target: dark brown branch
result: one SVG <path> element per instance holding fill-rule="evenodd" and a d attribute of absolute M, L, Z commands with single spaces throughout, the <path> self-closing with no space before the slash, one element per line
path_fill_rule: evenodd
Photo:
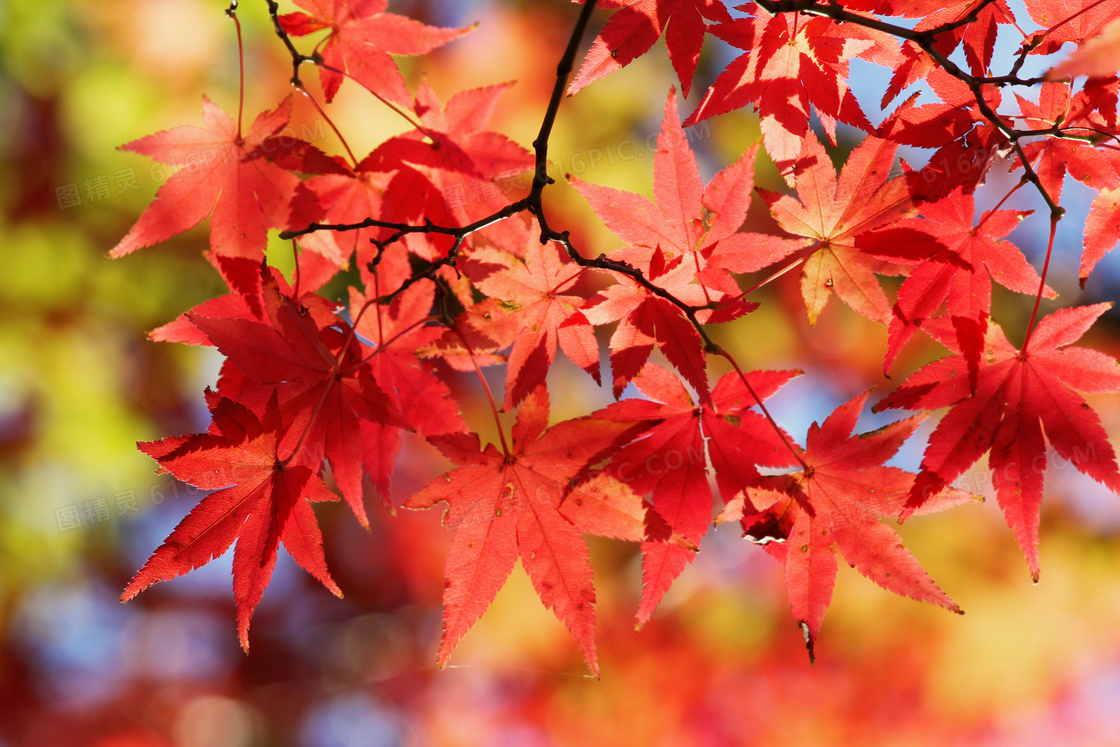
<path fill-rule="evenodd" d="M 274 0 L 266 0 L 275 32 L 285 45 L 292 59 L 293 73 L 290 83 L 297 88 L 303 87 L 299 74 L 299 69 L 302 64 L 309 61 L 317 63 L 321 61 L 318 54 L 310 55 L 304 55 L 298 51 L 280 22 L 279 17 L 279 4 Z"/>
<path fill-rule="evenodd" d="M 547 175 L 548 158 L 547 154 L 549 141 L 559 107 L 568 84 L 568 78 L 574 66 L 574 62 L 591 16 L 596 4 L 596 0 L 586 0 L 569 40 L 564 53 L 557 66 L 556 79 L 539 132 L 533 143 L 535 154 L 535 170 L 533 184 L 529 198 L 532 211 L 540 208 L 543 189 L 554 181 Z"/>
<path fill-rule="evenodd" d="M 1042 185 L 1040 178 L 1027 158 L 1019 139 L 1035 132 L 1017 130 L 1006 123 L 985 100 L 982 89 L 984 85 L 1032 85 L 1042 82 L 1044 78 L 1020 79 L 1015 74 L 990 77 L 978 77 L 966 72 L 936 48 L 934 38 L 941 31 L 942 27 L 920 32 L 848 11 L 837 5 L 819 5 L 813 0 L 756 0 L 756 4 L 771 13 L 788 12 L 797 12 L 826 17 L 838 22 L 844 22 L 880 31 L 914 42 L 925 52 L 947 73 L 969 87 L 982 116 L 1008 140 L 1022 165 L 1027 179 L 1032 183 L 1047 205 L 1053 218 L 1059 219 L 1065 212 Z"/>

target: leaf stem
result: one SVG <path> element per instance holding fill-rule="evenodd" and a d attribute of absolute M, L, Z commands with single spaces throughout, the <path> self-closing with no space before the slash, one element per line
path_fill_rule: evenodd
<path fill-rule="evenodd" d="M 357 168 L 359 162 L 352 151 L 347 141 L 333 121 L 322 107 L 306 88 L 300 83 L 293 86 L 308 99 L 338 138 L 355 168 Z"/>
<path fill-rule="evenodd" d="M 491 389 L 476 360 L 474 351 L 465 336 L 453 326 L 449 329 L 459 338 L 469 355 L 471 362 L 480 381 L 490 406 L 495 422 L 503 452 L 506 457 L 511 456 L 511 452 L 507 443 L 500 419 L 499 412 Z"/>
<path fill-rule="evenodd" d="M 799 256 L 781 269 L 739 294 L 734 300 L 741 300 L 749 294 L 774 281 L 797 267 L 804 262 L 815 252 L 819 249 L 821 243 L 816 244 L 799 251 Z"/>
<path fill-rule="evenodd" d="M 1040 274 L 1040 282 L 1020 354 L 1025 355 L 1033 332 L 1042 297 L 1046 286 L 1046 280 L 1055 240 L 1057 224 L 1060 216 L 1052 215 L 1050 221 L 1050 229 L 1048 243 L 1043 268 Z"/>
<path fill-rule="evenodd" d="M 716 353 L 726 359 L 731 365 L 767 420 L 797 461 L 807 474 L 811 472 L 811 468 L 805 461 L 802 455 L 794 446 L 788 437 L 776 422 L 740 367 L 732 355 L 721 348 Z"/>
<path fill-rule="evenodd" d="M 1016 185 L 992 208 L 986 212 L 976 226 L 977 229 L 981 228 L 987 220 L 991 218 L 1016 191 L 1029 182 L 1029 179 L 1024 175 Z"/>
<path fill-rule="evenodd" d="M 237 138 L 239 142 L 242 138 L 242 128 L 245 92 L 245 73 L 244 50 L 241 25 L 237 13 L 239 0 L 231 0 L 230 4 L 225 13 L 235 24 L 239 55 L 239 97 L 237 127 Z"/>

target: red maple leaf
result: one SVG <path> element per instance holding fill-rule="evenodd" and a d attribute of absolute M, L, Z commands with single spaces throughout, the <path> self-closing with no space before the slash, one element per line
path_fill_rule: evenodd
<path fill-rule="evenodd" d="M 1110 251 L 1115 247 L 1120 239 L 1120 188 L 1102 190 L 1093 200 L 1086 220 L 1084 232 L 1084 247 L 1081 262 L 1080 274 L 1082 285 L 1097 263 Z"/>
<path fill-rule="evenodd" d="M 471 331 L 490 341 L 492 349 L 499 350 L 512 345 L 506 371 L 507 383 L 503 408 L 512 409 L 544 380 L 555 359 L 558 345 L 571 360 L 585 370 L 599 383 L 599 348 L 591 324 L 580 310 L 586 303 L 582 297 L 566 294 L 581 275 L 584 269 L 570 260 L 562 247 L 557 243 L 542 244 L 534 238 L 529 241 L 524 260 L 505 252 L 487 248 L 474 249 L 466 266 L 467 275 L 472 276 L 471 268 L 483 265 L 489 270 L 485 276 L 471 279 L 475 286 L 489 297 L 467 309 L 465 323 Z"/>
<path fill-rule="evenodd" d="M 818 243 L 801 271 L 801 289 L 810 324 L 814 324 L 833 293 L 861 315 L 888 325 L 891 315 L 889 302 L 875 274 L 902 275 L 902 267 L 913 262 L 926 249 L 917 241 L 922 237 L 914 235 L 906 245 L 894 247 L 908 255 L 886 260 L 879 255 L 891 242 L 874 241 L 873 252 L 860 249 L 864 236 L 915 211 L 905 180 L 901 178 L 888 179 L 897 147 L 895 143 L 871 137 L 865 139 L 851 154 L 837 177 L 831 161 L 819 141 L 813 136 L 806 139 L 796 176 L 798 199 L 759 189 L 777 222 L 788 233 L 813 239 Z"/>
<path fill-rule="evenodd" d="M 268 228 L 302 228 L 320 216 L 313 198 L 299 201 L 299 210 L 292 212 L 293 198 L 303 189 L 299 178 L 274 161 L 296 150 L 312 147 L 291 137 L 274 138 L 290 121 L 293 103 L 290 94 L 274 111 L 261 113 L 243 137 L 236 122 L 219 107 L 203 97 L 203 128 L 185 126 L 147 136 L 121 147 L 145 155 L 163 163 L 181 167 L 158 191 L 155 199 L 117 246 L 108 255 L 117 258 L 168 239 L 198 224 L 204 217 L 211 216 L 210 248 L 215 259 L 241 257 L 258 261 L 263 260 Z"/>
<path fill-rule="evenodd" d="M 884 365 L 884 374 L 922 320 L 935 315 L 944 303 L 956 329 L 958 344 L 969 362 L 970 381 L 974 387 L 992 302 L 992 280 L 1013 291 L 1033 295 L 1038 291 L 1040 278 L 1015 245 L 1004 239 L 1031 212 L 1010 210 L 986 211 L 974 225 L 974 197 L 957 188 L 947 199 L 922 205 L 921 217 L 904 220 L 897 226 L 935 235 L 944 248 L 916 266 L 901 286 L 890 323 L 888 347 Z M 1057 294 L 1047 286 L 1044 295 L 1051 298 Z"/>
<path fill-rule="evenodd" d="M 418 55 L 427 53 L 475 28 L 440 28 L 426 25 L 407 17 L 384 12 L 388 5 L 387 0 L 356 0 L 349 2 L 334 0 L 296 0 L 296 4 L 311 13 L 293 12 L 279 16 L 280 24 L 286 32 L 294 36 L 302 36 L 326 29 L 331 30 L 324 44 L 316 48 L 324 63 L 320 67 L 320 80 L 328 103 L 334 98 L 345 75 L 351 77 L 380 98 L 408 105 L 410 96 L 397 65 L 390 55 Z"/>
<path fill-rule="evenodd" d="M 365 158 L 359 168 L 371 171 L 395 172 L 382 196 L 380 216 L 382 220 L 419 224 L 426 220 L 439 225 L 463 225 L 497 211 L 511 202 L 510 196 L 521 183 L 520 174 L 535 165 L 532 154 L 502 134 L 485 129 L 501 95 L 512 83 L 465 90 L 454 95 L 444 107 L 425 78 L 420 84 L 413 107 L 421 128 L 387 140 Z M 446 253 L 452 242 L 451 238 L 412 234 L 403 239 L 413 252 L 426 259 L 433 259 Z M 521 246 L 505 246 L 509 251 L 520 252 Z M 494 228 L 499 229 L 513 222 L 507 221 Z M 513 235 L 520 238 L 521 234 L 514 230 Z"/>
<path fill-rule="evenodd" d="M 804 246 L 804 242 L 737 231 L 745 220 L 753 184 L 754 148 L 703 186 L 695 156 L 679 123 L 675 92 L 670 91 L 654 158 L 654 201 L 637 194 L 595 185 L 568 178 L 609 228 L 630 245 L 609 255 L 638 269 L 679 300 L 695 306 L 732 301 L 740 296 L 740 289 L 731 274 L 755 271 L 771 264 Z M 708 391 L 700 336 L 676 306 L 626 277 L 620 282 L 598 295 L 584 313 L 594 325 L 620 321 L 610 343 L 615 397 L 644 364 L 655 343 L 700 393 Z M 697 315 L 701 322 L 707 321 L 711 312 L 703 311 Z M 754 307 L 743 306 L 738 313 L 744 313 Z"/>
<path fill-rule="evenodd" d="M 306 181 L 307 188 L 314 193 L 323 209 L 322 223 L 342 225 L 359 223 L 368 218 L 381 216 L 382 196 L 393 174 L 372 168 L 367 159 L 352 168 L 345 164 L 342 173 L 333 173 L 314 176 Z M 347 231 L 319 231 L 300 237 L 300 244 L 333 260 L 340 268 L 346 266 L 350 257 L 356 253 L 356 261 L 359 267 L 364 267 L 378 255 L 372 240 L 386 237 L 389 232 L 384 229 L 370 227 Z M 391 245 L 388 250 L 407 271 L 407 262 L 403 249 L 396 245 Z M 392 262 L 381 256 L 378 262 L 387 267 Z"/>
<path fill-rule="evenodd" d="M 1061 198 L 1064 177 L 1067 173 L 1095 190 L 1114 189 L 1120 187 L 1120 156 L 1114 151 L 1094 147 L 1093 143 L 1083 141 L 1052 137 L 1025 144 L 1024 150 L 1050 197 L 1056 202 Z M 1071 97 L 1069 83 L 1046 82 L 1041 85 L 1037 104 L 1021 96 L 1016 97 L 1024 118 L 1023 126 L 1042 130 L 1059 126 L 1073 134 L 1091 134 L 1109 131 L 1109 122 L 1096 110 L 1100 104 L 1100 90 L 1093 87 L 1083 88 Z"/>
<path fill-rule="evenodd" d="M 316 467 L 291 456 L 281 457 L 285 427 L 275 395 L 270 400 L 261 419 L 239 403 L 221 397 L 212 404 L 213 421 L 210 432 L 139 443 L 140 450 L 156 459 L 162 468 L 184 482 L 211 492 L 183 519 L 139 571 L 121 595 L 121 601 L 129 601 L 148 586 L 183 575 L 225 553 L 236 539 L 237 543 L 233 563 L 233 582 L 241 647 L 248 652 L 248 633 L 251 617 L 268 584 L 281 542 L 296 562 L 340 598 L 342 594 L 327 571 L 320 530 L 309 502 L 337 500 L 317 475 Z"/>
<path fill-rule="evenodd" d="M 1032 19 L 1042 27 L 1024 42 L 1033 54 L 1049 55 L 1057 52 L 1064 43 L 1071 42 L 1078 44 L 1099 34 L 1108 23 L 1120 16 L 1120 3 L 1116 0 L 1025 0 L 1025 4 Z"/>
<path fill-rule="evenodd" d="M 553 611 L 574 635 L 592 673 L 599 674 L 594 639 L 594 590 L 587 548 L 577 527 L 558 510 L 574 481 L 592 464 L 649 423 L 615 423 L 585 418 L 562 422 L 546 430 L 549 410 L 547 390 L 542 385 L 523 401 L 512 433 L 513 447 L 499 451 L 493 443 L 481 450 L 477 434 L 432 436 L 428 439 L 459 466 L 408 499 L 406 508 L 426 509 L 443 500 L 449 505 L 443 523 L 456 531 L 448 554 L 444 592 L 444 630 L 438 658 L 440 667 L 445 665 L 457 643 L 492 602 L 519 557 L 544 605 Z"/>
<path fill-rule="evenodd" d="M 583 533 L 634 542 L 667 542 L 687 550 L 696 551 L 696 547 L 679 533 L 674 531 L 649 502 L 633 491 L 629 485 L 605 471 L 591 477 L 572 489 L 564 498 L 560 508 L 561 513 L 573 523 Z"/>
<path fill-rule="evenodd" d="M 1010 145 L 1001 131 L 987 119 L 977 103 L 976 95 L 968 85 L 938 67 L 926 77 L 926 82 L 942 102 L 916 105 L 917 93 L 898 107 L 879 128 L 879 135 L 897 144 L 936 149 L 923 169 L 907 174 L 911 193 L 914 200 L 929 201 L 941 199 L 954 189 L 961 186 L 969 193 L 979 185 L 996 157 L 1010 149 Z M 997 111 L 1002 100 L 1001 90 L 993 84 L 979 85 L 980 93 L 990 111 Z"/>
<path fill-rule="evenodd" d="M 573 95 L 588 85 L 627 65 L 650 50 L 655 42 L 664 34 L 669 55 L 685 95 L 689 94 L 691 84 L 707 30 L 704 19 L 730 23 L 731 18 L 722 0 L 638 0 L 628 3 L 621 0 L 607 0 L 598 3 L 599 7 L 622 7 L 608 21 L 592 44 L 583 63 L 568 88 L 568 95 Z"/>
<path fill-rule="evenodd" d="M 361 486 L 362 463 L 360 425 L 362 420 L 398 427 L 408 427 L 393 402 L 374 380 L 367 358 L 368 352 L 356 339 L 350 326 L 336 316 L 325 322 L 308 313 L 305 308 L 279 293 L 278 289 L 266 284 L 264 300 L 265 316 L 262 321 L 240 317 L 214 317 L 191 313 L 187 318 L 223 353 L 234 367 L 252 382 L 279 387 L 280 403 L 292 425 L 285 447 L 296 448 L 297 444 L 312 450 L 312 444 L 322 444 L 324 451 L 318 455 L 330 461 L 336 481 L 358 520 L 368 527 Z"/>
<path fill-rule="evenodd" d="M 897 468 L 882 466 L 923 421 L 924 415 L 904 419 L 869 433 L 852 434 L 869 393 L 865 392 L 837 408 L 819 427 L 814 421 L 808 432 L 803 457 L 807 469 L 787 475 L 762 478 L 726 506 L 716 521 L 740 520 L 746 535 L 784 563 L 786 588 L 792 612 L 804 634 L 811 661 L 815 658 L 814 646 L 833 592 L 837 567 L 835 549 L 839 549 L 846 561 L 884 589 L 922 601 L 928 601 L 960 614 L 960 609 L 929 577 L 915 558 L 903 547 L 896 532 L 880 520 L 899 516 L 916 476 Z M 931 499 L 922 512 L 937 510 L 968 501 L 972 497 L 960 491 L 946 490 Z"/>
<path fill-rule="evenodd" d="M 708 481 L 705 436 L 721 494 L 726 501 L 759 478 L 758 466 L 788 467 L 794 458 L 780 435 L 761 415 L 749 409 L 757 403 L 734 371 L 721 378 L 708 401 L 697 407 L 678 378 L 664 368 L 647 363 L 633 382 L 650 400 L 627 399 L 594 413 L 594 417 L 625 423 L 661 421 L 640 438 L 615 453 L 604 471 L 629 485 L 638 494 L 650 496 L 653 505 L 675 533 L 687 541 L 692 548 L 662 541 L 643 542 L 643 591 L 637 618 L 639 626 L 646 623 L 675 579 L 691 561 L 712 519 L 712 495 Z M 801 371 L 750 372 L 747 377 L 758 396 L 764 399 Z"/>
<path fill-rule="evenodd" d="M 740 8 L 752 10 L 755 16 L 726 21 L 711 28 L 712 33 L 728 43 L 748 52 L 732 62 L 709 89 L 699 107 L 684 123 L 688 126 L 713 116 L 753 104 L 757 107 L 766 150 L 782 173 L 788 175 L 800 155 L 803 142 L 809 133 L 810 103 L 817 111 L 834 146 L 837 120 L 870 132 L 874 131 L 847 84 L 849 60 L 858 56 L 888 67 L 896 63 L 898 44 L 888 35 L 869 29 L 837 24 L 827 18 L 805 18 L 795 13 L 782 13 L 772 16 L 748 3 Z"/>
<path fill-rule="evenodd" d="M 404 290 L 389 305 L 369 303 L 380 296 L 377 276 L 365 275 L 366 295 L 351 288 L 351 314 L 357 331 L 374 349 L 367 357 L 369 368 L 377 384 L 389 394 L 405 421 L 425 436 L 466 432 L 467 428 L 451 390 L 437 375 L 433 365 L 416 354 L 417 350 L 431 344 L 443 334 L 443 327 L 430 323 L 436 288 L 429 282 L 416 283 Z M 386 508 L 393 512 L 390 480 L 401 445 L 401 428 L 367 419 L 359 422 L 362 462 Z"/>
<path fill-rule="evenodd" d="M 1105 77 L 1120 72 L 1120 18 L 1116 18 L 1100 29 L 1100 35 L 1087 40 L 1082 44 L 1067 58 L 1048 72 L 1047 76 L 1052 79 L 1073 76 Z"/>
<path fill-rule="evenodd" d="M 904 516 L 962 474 L 986 452 L 1001 510 L 1027 560 L 1033 579 L 1038 579 L 1038 532 L 1044 473 L 1048 466 L 1043 431 L 1055 451 L 1082 472 L 1120 493 L 1120 478 L 1113 450 L 1098 416 L 1077 392 L 1111 392 L 1120 390 L 1120 368 L 1115 360 L 1099 352 L 1073 345 L 1112 304 L 1062 309 L 1041 320 L 1021 351 L 1012 347 L 997 324 L 989 324 L 976 390 L 969 393 L 966 361 L 957 345 L 951 325 L 933 319 L 924 328 L 957 354 L 926 365 L 873 409 L 951 407 L 931 436 L 922 461 L 922 469 L 910 492 Z"/>

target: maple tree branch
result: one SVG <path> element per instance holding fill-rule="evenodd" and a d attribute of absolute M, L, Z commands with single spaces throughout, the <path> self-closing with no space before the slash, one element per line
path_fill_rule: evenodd
<path fill-rule="evenodd" d="M 920 32 L 876 19 L 847 11 L 838 5 L 819 6 L 814 0 L 757 0 L 756 4 L 773 14 L 784 12 L 797 12 L 826 17 L 838 22 L 848 23 L 883 32 L 915 43 L 939 65 L 946 73 L 968 86 L 972 93 L 981 114 L 1008 140 L 1024 168 L 1024 172 L 1046 203 L 1053 218 L 1059 219 L 1065 212 L 1047 191 L 1026 156 L 1019 139 L 1033 133 L 1026 131 L 1020 131 L 1010 126 L 992 109 L 983 96 L 982 87 L 989 84 L 999 87 L 1006 85 L 1029 86 L 1044 82 L 1046 77 L 1024 78 L 1017 77 L 1017 71 L 1021 64 L 1017 64 L 1010 75 L 982 77 L 975 76 L 965 71 L 936 48 L 934 39 L 940 28 Z"/>
<path fill-rule="evenodd" d="M 1032 51 L 1040 45 L 1042 40 L 1041 38 L 1028 38 L 1024 33 L 1024 40 L 1021 45 L 1014 62 L 1010 70 L 1010 75 L 1017 75 L 1022 68 Z"/>
<path fill-rule="evenodd" d="M 931 37 L 952 31 L 975 22 L 978 18 L 981 11 L 989 5 L 999 1 L 1000 0 L 982 0 L 979 4 L 974 7 L 971 12 L 956 21 L 944 23 L 937 27 L 920 33 L 928 34 Z"/>
<path fill-rule="evenodd" d="M 279 20 L 279 6 L 276 0 L 266 0 L 275 33 L 283 42 L 292 58 L 293 72 L 290 82 L 295 87 L 302 88 L 302 82 L 299 75 L 299 68 L 305 62 L 319 63 L 321 59 L 317 52 L 310 56 L 300 53 L 297 49 Z"/>
<path fill-rule="evenodd" d="M 1066 129 L 1060 129 L 1055 125 L 1056 132 L 1053 136 L 1059 139 L 1064 139 L 1084 142 L 1095 145 L 1104 140 L 1111 139 L 1120 144 L 1120 136 L 1114 134 L 1098 128 L 1085 126 L 1073 125 Z M 1096 134 L 1092 136 L 1071 135 L 1068 131 L 1073 129 L 1080 130 L 1086 130 Z"/>
<path fill-rule="evenodd" d="M 882 32 L 912 42 L 917 45 L 948 73 L 972 88 L 981 84 L 1029 86 L 1044 82 L 1046 77 L 1020 78 L 1015 74 L 996 76 L 975 76 L 963 70 L 935 47 L 935 37 L 945 31 L 965 25 L 957 21 L 924 31 L 918 31 L 846 10 L 837 5 L 820 6 L 813 0 L 757 0 L 756 4 L 773 14 L 784 12 L 795 12 L 828 18 L 839 23 L 847 23 Z"/>
<path fill-rule="evenodd" d="M 281 239 L 286 240 L 325 230 L 343 232 L 375 227 L 395 230 L 394 234 L 387 239 L 375 241 L 381 249 L 410 234 L 422 233 L 446 235 L 459 239 L 527 209 L 527 199 L 522 199 L 468 225 L 459 227 L 437 225 L 426 219 L 423 225 L 416 225 L 370 218 L 355 223 L 335 224 L 312 222 L 303 229 L 284 231 L 279 234 Z"/>
<path fill-rule="evenodd" d="M 311 223 L 303 229 L 281 232 L 280 237 L 285 240 L 324 230 L 343 232 L 373 227 L 390 229 L 395 232 L 386 239 L 370 239 L 378 248 L 378 254 L 370 264 L 376 266 L 384 249 L 407 235 L 421 233 L 451 236 L 456 240 L 445 256 L 433 262 L 426 268 L 411 275 L 395 290 L 374 300 L 379 303 L 389 303 L 413 284 L 423 279 L 433 279 L 435 274 L 441 267 L 453 265 L 466 238 L 476 232 L 528 209 L 528 199 L 522 199 L 465 226 L 457 227 L 437 225 L 426 219 L 422 226 L 368 218 L 356 223 L 344 224 Z"/>
<path fill-rule="evenodd" d="M 587 0 L 584 5 L 573 29 L 564 52 L 556 67 L 556 77 L 550 99 L 537 136 L 533 142 L 535 161 L 533 186 L 526 200 L 529 211 L 538 218 L 541 245 L 553 240 L 563 246 L 571 260 L 581 267 L 601 269 L 629 277 L 648 291 L 668 301 L 681 310 L 697 330 L 710 353 L 717 348 L 695 316 L 698 311 L 715 308 L 719 304 L 690 305 L 650 281 L 641 270 L 626 262 L 612 259 L 603 254 L 594 259 L 585 258 L 570 241 L 570 231 L 556 231 L 549 225 L 543 205 L 542 194 L 545 187 L 555 181 L 547 175 L 548 157 L 548 143 L 581 43 L 597 0 Z"/>
<path fill-rule="evenodd" d="M 543 189 L 554 181 L 547 175 L 548 155 L 548 144 L 558 111 L 583 37 L 596 4 L 596 0 L 586 0 L 556 70 L 556 78 L 546 111 L 537 136 L 533 143 L 535 154 L 535 166 L 533 184 L 529 197 L 531 210 L 540 208 Z"/>

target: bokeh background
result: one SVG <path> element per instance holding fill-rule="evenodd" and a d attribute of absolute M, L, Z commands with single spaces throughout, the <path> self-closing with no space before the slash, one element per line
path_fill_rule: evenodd
<path fill-rule="evenodd" d="M 202 389 L 215 381 L 220 360 L 214 351 L 148 342 L 145 333 L 224 288 L 202 256 L 206 226 L 119 261 L 105 259 L 168 175 L 116 146 L 158 130 L 199 122 L 203 93 L 231 112 L 238 102 L 235 30 L 217 0 L 6 0 L 0 4 L 0 746 L 186 747 L 448 745 L 985 745 L 1120 745 L 1120 499 L 1071 469 L 1050 471 L 1042 527 L 1042 582 L 1035 587 L 993 501 L 910 522 L 899 531 L 934 578 L 968 611 L 963 618 L 886 593 L 843 565 L 812 669 L 789 613 L 778 565 L 729 526 L 713 531 L 650 625 L 635 633 L 632 619 L 642 581 L 635 546 L 592 540 L 599 596 L 601 680 L 590 678 L 567 631 L 542 607 L 519 569 L 443 671 L 435 669 L 446 536 L 436 513 L 376 515 L 367 534 L 340 505 L 319 505 L 331 571 L 347 597 L 337 601 L 283 556 L 254 619 L 250 655 L 236 643 L 228 556 L 188 576 L 153 588 L 126 606 L 116 600 L 131 575 L 198 499 L 194 490 L 157 474 L 134 442 L 206 428 Z M 426 74 L 444 101 L 460 89 L 518 79 L 499 108 L 494 127 L 526 145 L 532 140 L 575 9 L 565 2 L 447 2 L 395 2 L 391 9 L 444 26 L 483 22 L 472 34 L 426 58 L 402 63 L 411 82 Z M 880 371 L 885 332 L 834 303 L 813 331 L 806 327 L 793 274 L 761 292 L 763 308 L 720 337 L 748 367 L 801 367 L 808 372 L 773 401 L 778 418 L 795 435 L 866 386 L 891 386 Z M 673 74 L 661 44 L 652 54 L 565 103 L 552 145 L 556 173 L 649 194 L 652 160 L 644 138 L 656 130 Z M 268 26 L 264 2 L 251 1 L 240 12 L 246 38 L 246 115 L 272 107 L 288 92 L 289 60 Z M 1050 281 L 1067 305 L 1109 299 L 1119 287 L 1116 258 L 1108 258 L 1084 293 L 1075 284 L 1085 197 L 1067 184 L 1067 218 Z M 329 111 L 359 156 L 406 125 L 356 86 L 347 84 Z M 755 119 L 743 112 L 711 120 L 692 141 L 708 179 L 759 135 Z M 619 243 L 561 183 L 548 192 L 550 203 L 587 252 L 609 251 Z M 553 372 L 555 417 L 580 416 L 610 397 L 568 364 Z M 399 500 L 447 467 L 422 443 L 408 443 L 393 486 Z M 300 99 L 294 128 L 330 153 L 341 150 L 329 127 Z M 1015 341 L 1029 315 L 1030 299 L 1002 294 L 995 310 Z M 709 40 L 688 112 L 731 52 Z M 1037 262 L 1044 222 L 1029 219 L 1011 238 Z M 884 73 L 855 62 L 861 101 L 876 101 Z M 1120 355 L 1116 317 L 1106 317 L 1087 344 Z M 916 344 L 896 366 L 896 380 L 939 352 Z M 1093 399 L 1111 434 L 1120 433 L 1120 399 Z M 998 164 L 988 182 L 992 204 L 1016 183 Z M 928 428 L 898 456 L 898 465 L 916 466 Z M 961 485 L 990 496 L 983 463 Z M 784 188 L 763 157 L 757 182 L 771 189 Z M 760 205 L 753 206 L 752 230 L 774 230 Z M 479 428 L 483 414 L 468 401 L 468 419 Z"/>

